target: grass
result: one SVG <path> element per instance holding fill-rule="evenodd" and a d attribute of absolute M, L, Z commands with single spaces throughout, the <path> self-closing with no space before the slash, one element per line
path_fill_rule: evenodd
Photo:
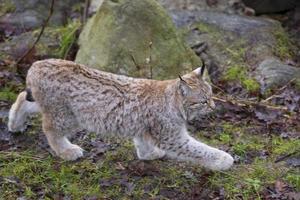
<path fill-rule="evenodd" d="M 9 87 L 3 87 L 5 88 L 1 88 L 0 91 L 0 100 L 4 101 L 8 101 L 13 102 L 16 100 L 17 96 L 17 94 Z"/>
<path fill-rule="evenodd" d="M 3 14 L 4 15 L 7 13 L 14 12 L 16 8 L 16 7 L 13 2 L 12 2 L 8 0 L 2 0 L 4 1 L 0 1 L 1 2 L 0 13 L 0 18 Z"/>
<path fill-rule="evenodd" d="M 285 32 L 282 28 L 279 28 L 279 29 L 273 32 L 273 34 L 275 38 L 276 42 L 276 47 L 275 45 L 273 52 L 274 50 L 275 55 L 276 55 L 280 58 L 284 60 L 285 59 L 291 59 L 293 56 L 294 52 L 294 48 L 292 44 L 290 36 L 286 33 Z"/>
<path fill-rule="evenodd" d="M 80 22 L 74 21 L 76 22 L 68 23 L 68 25 L 62 28 L 60 28 L 60 46 L 58 50 L 58 54 L 60 58 L 66 58 L 69 52 L 71 47 L 76 40 L 77 39 L 76 34 L 76 32 L 81 26 Z"/>
<path fill-rule="evenodd" d="M 221 31 L 216 29 L 213 25 L 208 25 L 204 23 L 198 23 L 197 26 L 200 32 L 206 33 L 210 35 L 213 40 L 212 45 L 215 45 L 218 50 L 219 48 L 222 52 L 219 54 L 224 54 L 227 59 L 225 63 L 226 67 L 223 74 L 223 80 L 231 82 L 235 82 L 241 85 L 247 92 L 251 93 L 255 93 L 259 91 L 260 87 L 259 83 L 252 77 L 250 76 L 250 72 L 248 71 L 249 67 L 246 63 L 246 52 L 248 47 L 247 42 L 241 39 L 232 41 L 232 39 L 225 38 Z"/>
<path fill-rule="evenodd" d="M 223 187 L 225 192 L 225 199 L 262 199 L 261 193 L 268 187 L 271 187 L 275 184 L 276 180 L 284 180 L 294 187 L 298 191 L 300 191 L 300 170 L 289 167 L 282 162 L 276 163 L 275 161 L 282 156 L 299 151 L 300 147 L 300 141 L 296 139 L 283 139 L 278 136 L 267 137 L 257 134 L 251 134 L 246 131 L 248 127 L 235 125 L 228 123 L 224 123 L 222 126 L 222 132 L 208 139 L 203 137 L 201 132 L 197 135 L 201 140 L 213 146 L 230 146 L 231 153 L 239 157 L 239 164 L 236 164 L 232 170 L 227 172 L 217 172 L 209 177 L 209 186 L 213 189 Z M 268 151 L 270 155 L 266 156 L 259 156 L 259 153 L 264 151 Z"/>
<path fill-rule="evenodd" d="M 268 137 L 258 134 L 253 134 L 247 131 L 250 127 L 224 122 L 220 124 L 221 131 L 215 134 L 211 134 L 210 138 L 204 137 L 201 131 L 196 136 L 201 140 L 216 147 L 228 147 L 230 153 L 241 158 L 231 170 L 226 172 L 206 172 L 201 168 L 171 161 L 161 160 L 142 162 L 137 160 L 133 144 L 129 141 L 117 141 L 123 144 L 109 150 L 104 154 L 95 158 L 88 156 L 76 162 L 65 162 L 34 145 L 40 137 L 36 133 L 35 129 L 29 130 L 30 144 L 23 144 L 22 150 L 14 151 L 0 151 L 0 199 L 15 199 L 19 197 L 24 197 L 28 199 L 36 199 L 41 198 L 46 199 L 61 198 L 82 199 L 86 198 L 109 199 L 177 199 L 190 198 L 196 192 L 208 190 L 217 192 L 223 190 L 224 199 L 262 199 L 262 192 L 268 187 L 272 188 L 277 180 L 283 180 L 300 192 L 299 170 L 289 167 L 282 162 L 275 163 L 275 160 L 279 157 L 293 152 L 300 148 L 300 141 L 291 139 L 283 139 L 278 136 Z M 263 158 L 258 154 L 264 150 L 268 151 L 269 155 Z M 89 139 L 96 139 L 93 133 Z"/>

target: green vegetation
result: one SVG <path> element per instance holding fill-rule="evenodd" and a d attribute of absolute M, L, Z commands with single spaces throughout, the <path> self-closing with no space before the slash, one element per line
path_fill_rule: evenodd
<path fill-rule="evenodd" d="M 275 160 L 282 156 L 295 152 L 300 149 L 300 141 L 296 139 L 283 139 L 277 136 L 275 137 L 267 137 L 257 134 L 251 134 L 246 131 L 251 127 L 227 123 L 222 124 L 222 131 L 220 134 L 216 135 L 209 139 L 203 137 L 201 132 L 197 135 L 204 141 L 214 146 L 222 146 L 227 145 L 231 146 L 231 150 L 235 155 L 239 156 L 240 164 L 236 164 L 232 170 L 228 172 L 217 172 L 209 177 L 209 187 L 216 188 L 224 187 L 226 199 L 261 199 L 261 192 L 268 186 L 274 185 L 277 180 L 285 180 L 299 191 L 300 191 L 300 181 L 299 170 L 288 167 L 281 162 L 275 164 Z M 272 153 L 267 157 L 258 157 L 258 154 L 264 151 L 268 151 Z"/>
<path fill-rule="evenodd" d="M 224 78 L 227 81 L 239 81 L 243 87 L 244 88 L 249 92 L 255 92 L 259 90 L 260 86 L 258 82 L 254 79 L 250 77 L 247 76 L 248 72 L 247 74 L 246 68 L 245 66 L 235 65 L 230 67 L 229 67 L 226 72 Z"/>
<path fill-rule="evenodd" d="M 201 132 L 196 135 L 200 140 L 217 147 L 227 146 L 232 154 L 241 157 L 232 170 L 225 172 L 210 172 L 208 176 L 205 171 L 198 167 L 165 160 L 159 160 L 144 162 L 137 160 L 132 142 L 115 139 L 108 139 L 122 145 L 110 149 L 104 154 L 100 155 L 88 156 L 76 162 L 66 162 L 38 148 L 37 144 L 40 137 L 36 133 L 36 128 L 40 126 L 40 121 L 34 121 L 33 126 L 37 127 L 28 131 L 29 144 L 23 144 L 23 149 L 19 151 L 0 151 L 0 158 L 0 199 L 15 199 L 21 196 L 31 199 L 38 199 L 43 193 L 43 198 L 48 199 L 58 198 L 63 196 L 75 199 L 91 198 L 106 199 L 147 199 L 151 198 L 174 199 L 174 195 L 168 197 L 162 195 L 174 193 L 179 199 L 189 197 L 194 191 L 201 191 L 205 188 L 215 192 L 224 189 L 225 199 L 260 199 L 263 191 L 268 187 L 273 187 L 277 180 L 282 180 L 300 192 L 299 170 L 289 167 L 282 162 L 274 163 L 279 157 L 293 152 L 300 148 L 300 141 L 291 139 L 283 139 L 277 136 L 269 137 L 248 132 L 251 127 L 225 122 L 220 125 L 222 131 L 218 134 L 212 134 L 209 139 Z M 90 140 L 96 140 L 95 134 L 91 134 L 81 145 L 90 153 L 94 150 L 84 146 Z M 260 154 L 263 150 L 268 151 L 270 155 L 262 158 Z"/>
<path fill-rule="evenodd" d="M 284 28 L 279 28 L 278 30 L 274 31 L 274 36 L 276 40 L 276 45 L 274 48 L 274 52 L 279 58 L 284 59 L 291 59 L 293 55 L 293 46 L 291 40 L 291 39 L 288 34 L 289 33 L 284 33 L 286 32 L 282 29 Z"/>
<path fill-rule="evenodd" d="M 300 80 L 295 80 L 294 83 L 296 89 L 299 90 L 300 90 Z"/>
<path fill-rule="evenodd" d="M 223 36 L 221 30 L 216 29 L 213 25 L 210 25 L 202 23 L 198 23 L 197 26 L 200 32 L 209 34 L 208 40 L 214 40 L 208 44 L 216 47 L 213 48 L 222 51 L 215 55 L 223 55 L 227 60 L 222 64 L 226 65 L 226 70 L 224 73 L 224 81 L 236 81 L 245 89 L 250 93 L 254 93 L 258 91 L 260 87 L 259 83 L 253 78 L 248 75 L 251 74 L 247 71 L 248 67 L 245 63 L 246 63 L 245 58 L 246 51 L 248 46 L 244 40 L 234 40 L 227 38 Z"/>
<path fill-rule="evenodd" d="M 0 3 L 1 4 L 0 9 L 0 16 L 1 16 L 7 13 L 14 12 L 16 8 L 12 1 L 8 0 L 1 0 Z"/>
<path fill-rule="evenodd" d="M 16 97 L 17 99 L 17 94 L 9 87 L 3 87 L 5 88 L 1 88 L 0 91 L 0 100 L 8 101 L 12 102 L 15 101 Z"/>
<path fill-rule="evenodd" d="M 81 24 L 79 21 L 75 21 L 71 23 L 68 23 L 68 25 L 64 27 L 59 30 L 60 34 L 60 46 L 58 52 L 59 57 L 62 58 L 66 58 L 66 57 L 70 50 L 72 46 L 76 41 L 77 37 L 76 36 L 76 31 L 78 31 L 81 26 Z"/>
<path fill-rule="evenodd" d="M 197 27 L 200 32 L 206 33 L 213 34 L 214 37 L 216 37 L 220 34 L 217 30 L 216 28 L 215 28 L 211 25 L 203 23 L 197 23 L 196 27 Z"/>

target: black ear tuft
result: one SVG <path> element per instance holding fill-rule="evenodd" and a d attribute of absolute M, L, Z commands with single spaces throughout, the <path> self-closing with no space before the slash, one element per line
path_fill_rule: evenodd
<path fill-rule="evenodd" d="M 180 80 L 181 81 L 185 83 L 186 83 L 186 81 L 182 79 L 182 78 L 179 74 L 178 76 Z"/>
<path fill-rule="evenodd" d="M 200 75 L 201 73 L 201 78 L 204 74 L 204 73 L 206 66 L 204 62 L 203 61 L 203 66 L 202 64 Z"/>

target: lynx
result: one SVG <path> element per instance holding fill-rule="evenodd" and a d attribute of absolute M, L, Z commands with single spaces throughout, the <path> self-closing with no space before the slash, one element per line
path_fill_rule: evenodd
<path fill-rule="evenodd" d="M 27 117 L 34 113 L 40 112 L 42 116 L 42 126 L 50 146 L 60 158 L 67 160 L 75 160 L 83 156 L 83 149 L 77 145 L 71 143 L 67 137 L 82 129 L 99 134 L 112 134 L 132 138 L 136 149 L 138 158 L 144 160 L 152 160 L 164 157 L 191 162 L 211 170 L 227 170 L 233 165 L 233 158 L 227 153 L 200 142 L 190 136 L 187 130 L 187 123 L 209 113 L 214 109 L 215 105 L 212 99 L 212 90 L 209 84 L 203 78 L 204 67 L 195 70 L 177 79 L 162 81 L 127 77 L 97 70 L 69 61 L 54 59 L 35 62 L 29 69 L 26 82 L 27 90 L 20 93 L 10 109 L 8 127 L 11 132 L 24 131 Z"/>

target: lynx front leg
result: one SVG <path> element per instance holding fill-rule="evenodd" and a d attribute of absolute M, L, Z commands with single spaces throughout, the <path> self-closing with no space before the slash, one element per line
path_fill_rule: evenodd
<path fill-rule="evenodd" d="M 58 156 L 65 160 L 75 160 L 83 156 L 83 149 L 77 145 L 71 143 L 67 138 L 67 137 L 60 134 L 56 130 L 51 124 L 50 118 L 43 116 L 43 129 L 46 136 L 49 144 L 50 146 L 55 152 Z"/>
<path fill-rule="evenodd" d="M 136 137 L 134 138 L 134 142 L 137 152 L 138 158 L 142 160 L 152 160 L 162 158 L 165 154 L 165 152 L 157 147 L 156 145 L 155 147 L 155 142 L 153 138 L 148 134 L 144 134 L 146 135 Z"/>
<path fill-rule="evenodd" d="M 168 139 L 160 145 L 160 148 L 166 151 L 167 156 L 171 158 L 185 161 L 189 161 L 194 163 L 202 165 L 202 166 L 211 170 L 226 170 L 230 168 L 233 164 L 234 158 L 233 160 L 232 156 L 225 152 L 209 146 L 205 144 L 200 142 L 188 135 L 187 131 L 183 131 L 176 137 Z"/>

